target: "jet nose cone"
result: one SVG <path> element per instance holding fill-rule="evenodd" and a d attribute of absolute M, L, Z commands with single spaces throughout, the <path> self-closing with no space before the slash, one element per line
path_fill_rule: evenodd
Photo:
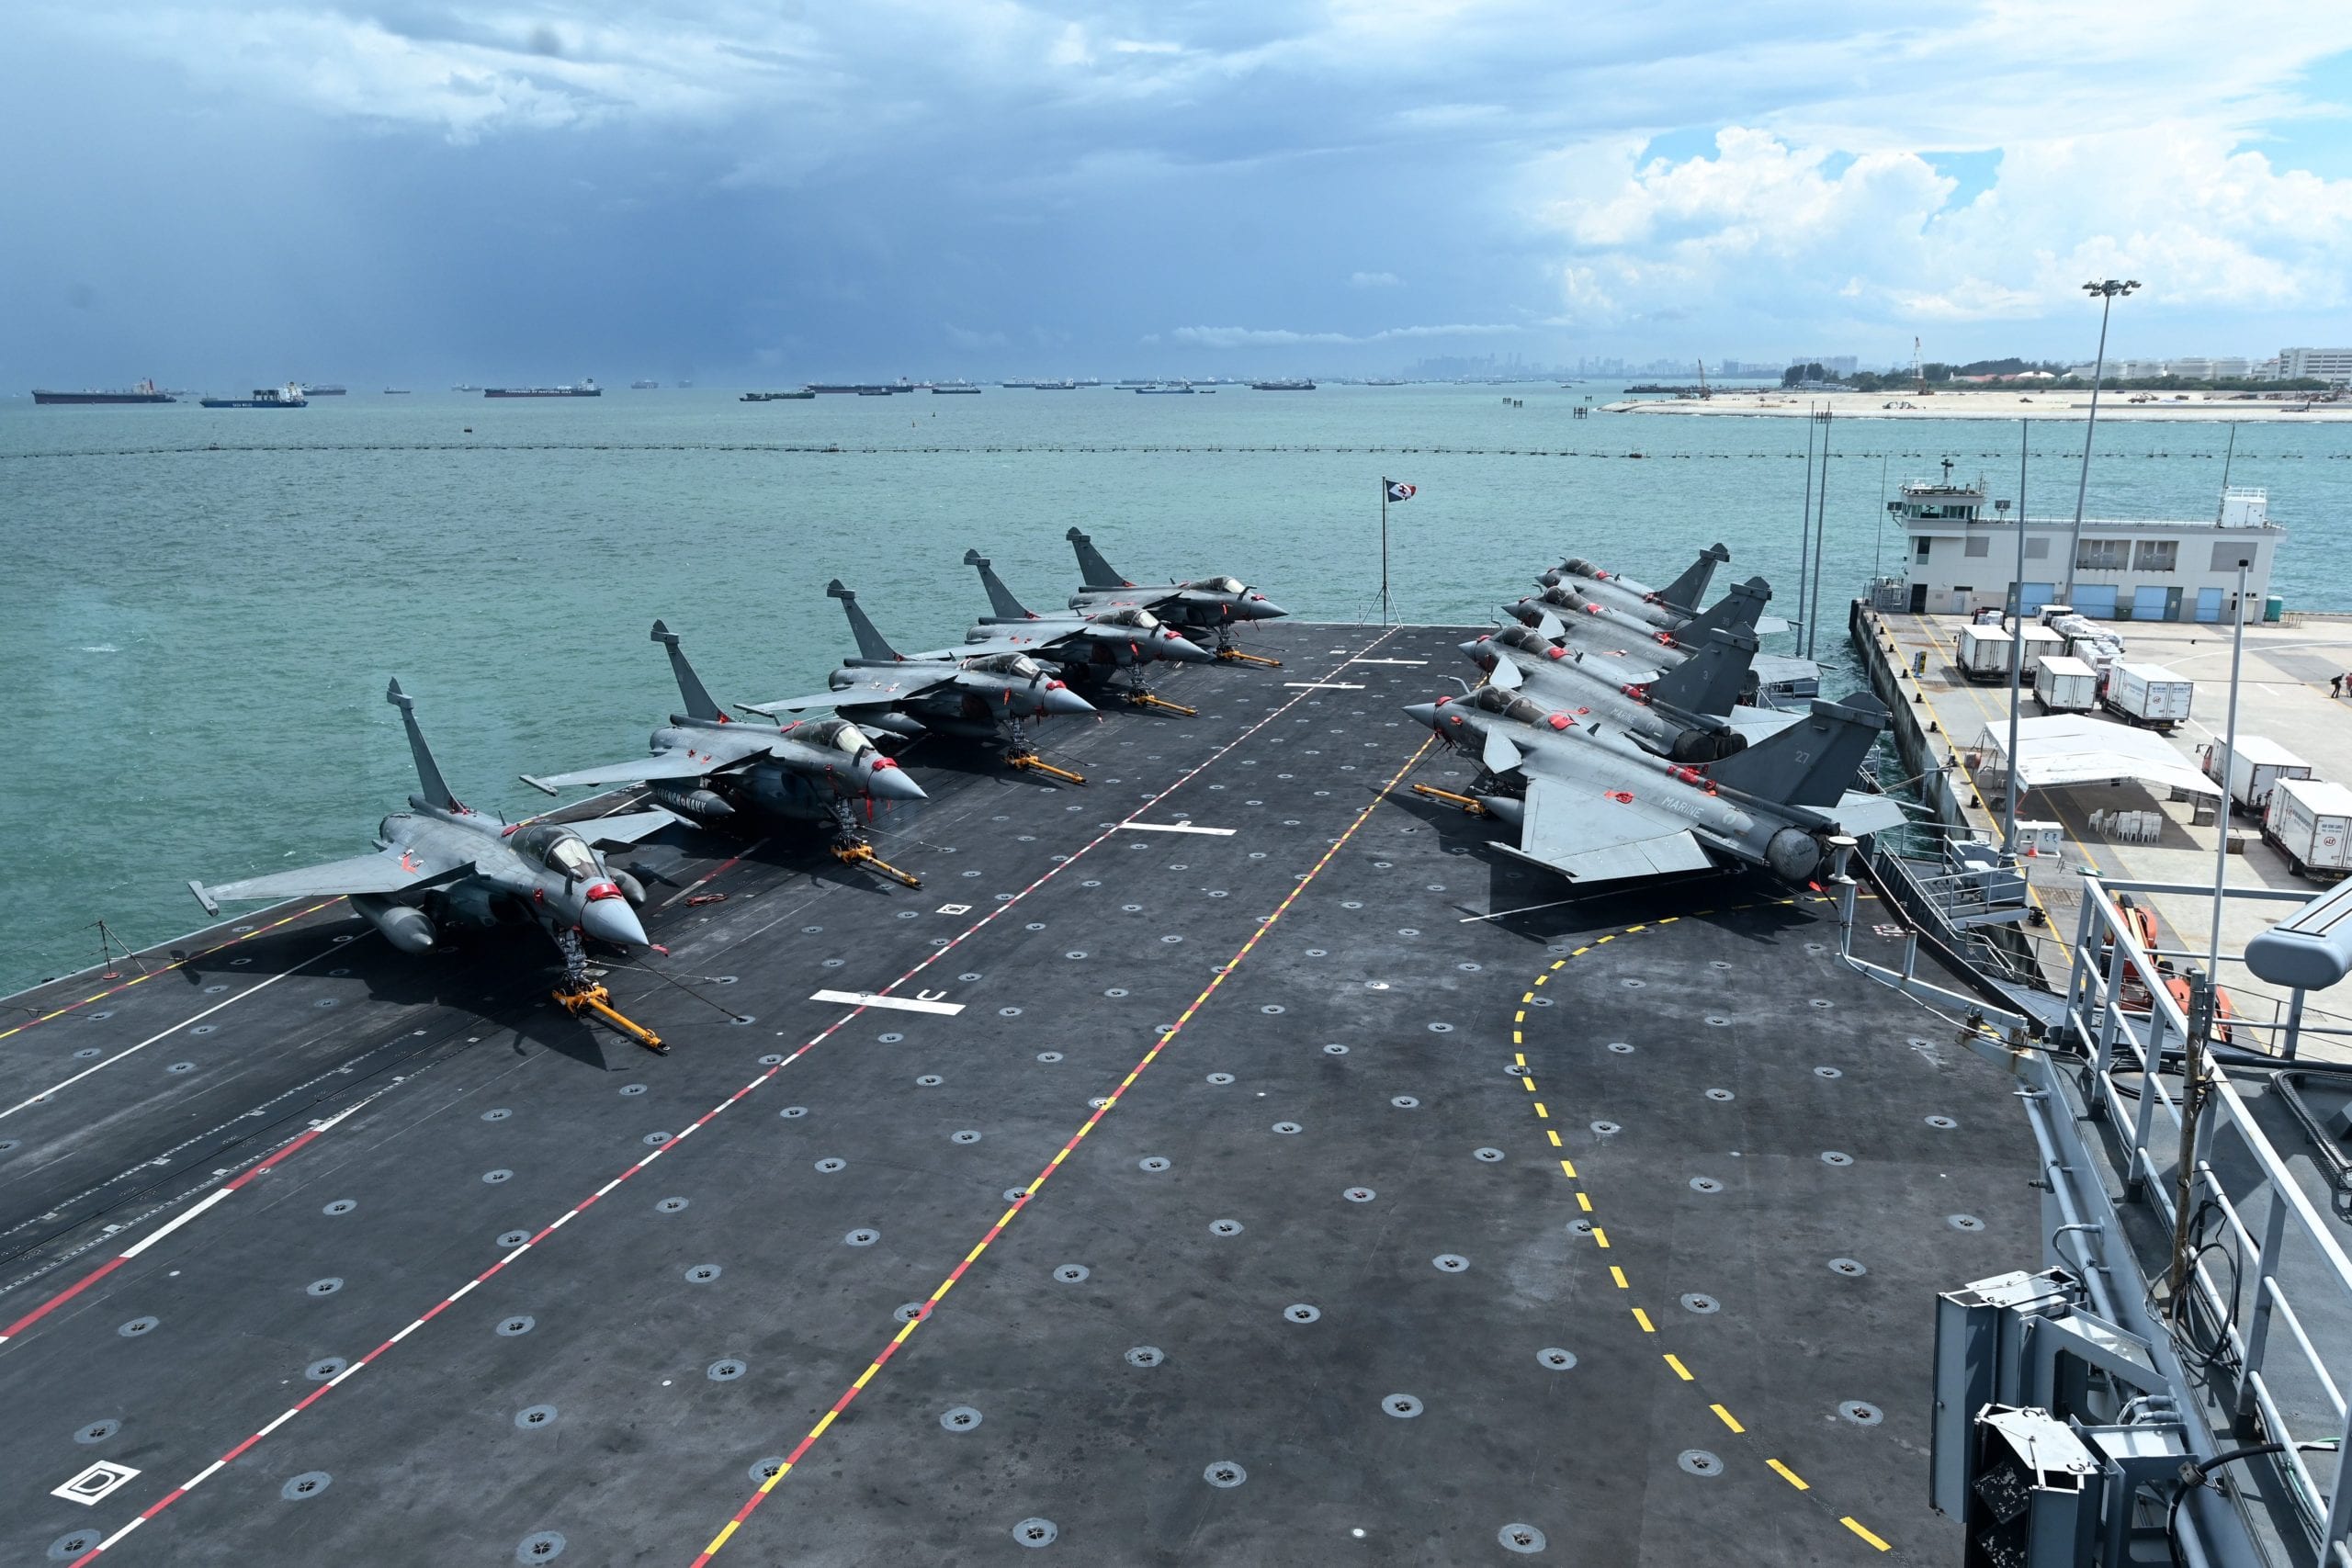
<path fill-rule="evenodd" d="M 1493 669 L 1496 658 L 1494 646 L 1490 639 L 1481 638 L 1458 644 L 1457 649 L 1482 669 Z"/>
<path fill-rule="evenodd" d="M 1213 652 L 1172 631 L 1165 634 L 1159 646 L 1159 657 L 1178 662 L 1195 663 L 1214 662 Z"/>
<path fill-rule="evenodd" d="M 1093 705 L 1080 694 L 1057 682 L 1049 684 L 1039 693 L 1038 712 L 1043 715 L 1082 716 L 1096 712 Z"/>
<path fill-rule="evenodd" d="M 1419 723 L 1434 729 L 1438 721 L 1438 705 L 1432 702 L 1409 705 L 1403 709 L 1408 716 Z"/>
<path fill-rule="evenodd" d="M 1288 611 L 1260 595 L 1251 595 L 1241 602 L 1239 608 L 1241 615 L 1250 619 L 1267 619 L 1286 617 Z"/>
<path fill-rule="evenodd" d="M 865 781 L 868 794 L 876 799 L 894 801 L 910 801 L 928 798 L 922 788 L 894 762 L 883 758 L 866 770 Z"/>
<path fill-rule="evenodd" d="M 648 936 L 635 910 L 616 888 L 612 896 L 600 897 L 591 897 L 582 908 L 580 925 L 588 935 L 613 944 L 640 948 L 650 945 Z"/>

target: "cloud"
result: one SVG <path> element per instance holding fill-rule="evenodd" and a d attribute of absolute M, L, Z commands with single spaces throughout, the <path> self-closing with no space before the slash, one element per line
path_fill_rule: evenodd
<path fill-rule="evenodd" d="M 1009 340 L 1001 331 L 976 332 L 948 322 L 943 326 L 948 341 L 957 348 L 970 350 L 1005 346 Z"/>
<path fill-rule="evenodd" d="M 1402 286 L 1404 280 L 1393 272 L 1382 271 L 1374 272 L 1357 271 L 1351 274 L 1349 280 L 1351 287 L 1362 288 L 1394 288 Z"/>
<path fill-rule="evenodd" d="M 1175 341 L 1215 349 L 1306 344 L 1360 344 L 1418 339 L 1493 335 L 1518 333 L 1521 327 L 1506 324 L 1454 324 L 1447 325 L 1415 325 L 1385 329 L 1364 334 L 1235 327 L 1185 326 L 1166 334 Z"/>

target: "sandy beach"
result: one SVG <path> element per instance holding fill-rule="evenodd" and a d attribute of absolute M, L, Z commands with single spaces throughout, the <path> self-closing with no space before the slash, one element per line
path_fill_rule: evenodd
<path fill-rule="evenodd" d="M 1936 390 L 1926 395 L 1896 392 L 1725 391 L 1708 399 L 1630 399 L 1601 405 L 1605 412 L 1796 418 L 1825 408 L 1839 418 L 1898 419 L 2083 420 L 2088 416 L 2090 391 L 2038 391 L 2004 389 Z M 2224 393 L 2166 393 L 2104 392 L 2098 400 L 2100 420 L 2216 423 L 2238 422 L 2352 423 L 2352 401 L 2324 404 L 2296 396 L 2248 399 Z"/>

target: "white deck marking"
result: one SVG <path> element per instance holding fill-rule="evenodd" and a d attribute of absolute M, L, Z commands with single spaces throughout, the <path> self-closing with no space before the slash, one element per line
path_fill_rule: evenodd
<path fill-rule="evenodd" d="M 243 991 L 189 1016 L 161 1032 L 55 1084 L 28 1099 L 0 1111 L 2 1120 L 41 1101 L 85 1078 L 292 976 L 329 954 L 343 952 L 347 944 L 333 945 Z"/>
<path fill-rule="evenodd" d="M 959 1014 L 964 1009 L 964 1005 L 863 992 L 821 989 L 812 994 L 809 1000 L 850 1006 L 889 1009 L 949 1016 Z"/>
<path fill-rule="evenodd" d="M 107 1461 L 98 1461 L 51 1491 L 50 1495 L 91 1506 L 142 1472 L 139 1470 Z"/>
<path fill-rule="evenodd" d="M 1284 682 L 1286 688 L 1303 690 L 1350 690 L 1358 691 L 1365 689 L 1362 684 L 1332 682 Z"/>
<path fill-rule="evenodd" d="M 1197 826 L 1187 823 L 1161 824 L 1136 822 L 1125 822 L 1118 825 L 1122 829 L 1197 834 L 1208 836 L 1234 836 L 1237 829 Z"/>
<path fill-rule="evenodd" d="M 1347 661 L 1353 664 L 1374 664 L 1419 667 L 1426 665 L 1430 660 L 1424 660 L 1387 659 L 1374 658 L 1359 658 Z"/>

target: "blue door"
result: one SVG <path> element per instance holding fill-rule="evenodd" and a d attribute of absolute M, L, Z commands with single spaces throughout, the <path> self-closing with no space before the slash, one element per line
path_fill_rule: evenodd
<path fill-rule="evenodd" d="M 2096 585 L 2077 583 L 2074 594 L 2074 606 L 2078 613 L 2092 619 L 2117 619 L 2117 589 L 2114 584 Z"/>
<path fill-rule="evenodd" d="M 2161 585 L 2143 585 L 2136 588 L 2133 598 L 2132 615 L 2132 619 L 2157 621 L 2165 619 L 2167 606 L 2168 589 Z"/>
<path fill-rule="evenodd" d="M 2205 587 L 2199 591 L 2195 613 L 2196 622 L 2208 624 L 2218 623 L 2222 617 L 2223 590 L 2218 587 Z"/>
<path fill-rule="evenodd" d="M 2021 584 L 2021 602 L 2018 613 L 2028 616 L 2034 615 L 2043 607 L 2052 602 L 2054 588 L 2053 583 L 2026 581 Z"/>

